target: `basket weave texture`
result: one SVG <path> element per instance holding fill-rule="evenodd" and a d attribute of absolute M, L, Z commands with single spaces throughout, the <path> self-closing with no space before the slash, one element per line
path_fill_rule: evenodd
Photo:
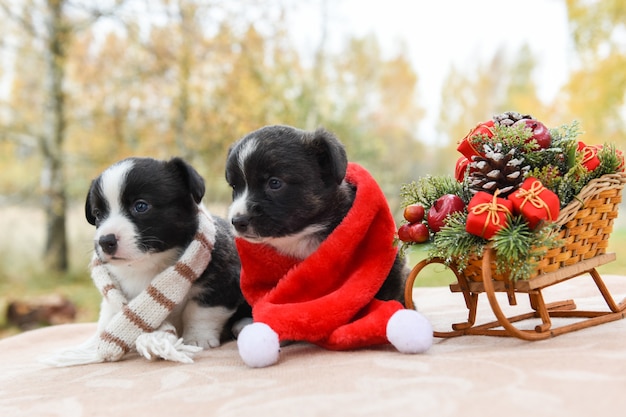
<path fill-rule="evenodd" d="M 613 174 L 607 174 L 589 182 L 567 206 L 561 210 L 557 222 L 561 227 L 558 238 L 562 241 L 564 245 L 548 250 L 546 254 L 538 263 L 536 271 L 531 275 L 530 279 L 545 273 L 553 272 L 563 266 L 568 266 L 593 257 L 605 253 L 607 248 L 614 221 L 617 217 L 622 190 L 626 184 L 626 173 L 621 172 Z M 482 258 L 477 258 L 469 261 L 467 267 L 460 272 L 468 281 L 482 282 Z M 492 264 L 492 278 L 499 281 L 508 281 L 508 275 L 495 273 L 495 264 Z"/>

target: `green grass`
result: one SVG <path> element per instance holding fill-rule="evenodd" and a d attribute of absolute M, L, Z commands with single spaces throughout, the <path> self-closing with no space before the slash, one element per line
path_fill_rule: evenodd
<path fill-rule="evenodd" d="M 612 232 L 609 243 L 608 252 L 615 252 L 617 256 L 615 261 L 597 268 L 600 274 L 626 275 L 626 228 L 622 227 Z M 417 277 L 414 285 L 417 287 L 423 287 L 446 286 L 456 281 L 456 278 L 452 272 L 442 264 L 432 264 L 424 268 Z M 407 253 L 407 261 L 411 268 L 427 257 L 428 245 L 413 245 Z"/>
<path fill-rule="evenodd" d="M 456 281 L 456 278 L 452 272 L 445 266 L 441 264 L 431 264 L 422 269 L 416 279 L 414 285 L 418 287 L 427 287 L 444 286 Z M 422 260 L 427 258 L 428 249 L 429 245 L 412 245 L 407 253 L 407 264 L 412 268 Z"/>

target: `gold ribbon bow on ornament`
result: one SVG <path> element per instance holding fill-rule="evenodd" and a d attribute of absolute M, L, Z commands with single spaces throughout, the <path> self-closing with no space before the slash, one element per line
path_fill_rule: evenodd
<path fill-rule="evenodd" d="M 498 188 L 494 194 L 491 202 L 478 204 L 471 209 L 471 212 L 475 215 L 481 215 L 487 212 L 487 217 L 480 236 L 483 236 L 489 224 L 492 224 L 496 226 L 501 226 L 500 218 L 497 213 L 501 212 L 511 216 L 510 210 L 504 205 L 497 202 L 497 197 L 500 192 Z"/>
<path fill-rule="evenodd" d="M 538 196 L 545 190 L 545 188 L 538 179 L 532 183 L 529 189 L 520 188 L 517 192 L 515 196 L 518 198 L 524 198 L 520 205 L 520 211 L 524 206 L 528 202 L 536 208 L 539 209 L 545 209 L 548 216 L 548 220 L 552 221 L 552 217 L 550 209 L 546 202 Z"/>
<path fill-rule="evenodd" d="M 596 146 L 589 145 L 585 145 L 581 150 L 581 152 L 583 156 L 581 164 L 584 165 L 589 162 L 594 158 L 597 156 L 598 150 Z"/>

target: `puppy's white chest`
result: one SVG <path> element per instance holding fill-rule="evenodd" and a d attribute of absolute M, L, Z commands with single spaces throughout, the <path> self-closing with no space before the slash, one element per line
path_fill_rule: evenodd
<path fill-rule="evenodd" d="M 274 247 L 275 249 L 284 254 L 299 259 L 304 259 L 311 255 L 319 246 L 321 241 L 317 233 L 324 229 L 324 225 L 312 225 L 307 227 L 300 232 L 295 234 L 276 238 L 265 238 L 263 242 Z"/>

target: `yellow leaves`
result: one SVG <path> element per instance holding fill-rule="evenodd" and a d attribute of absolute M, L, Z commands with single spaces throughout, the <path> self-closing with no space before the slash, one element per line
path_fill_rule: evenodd
<path fill-rule="evenodd" d="M 625 52 L 623 38 L 613 38 L 617 31 L 626 29 L 626 3 L 622 0 L 602 0 L 598 1 L 574 0 L 566 0 L 568 16 L 574 40 L 579 52 L 587 59 L 594 59 L 605 53 L 606 49 L 610 49 L 617 44 L 621 43 L 622 52 Z"/>
<path fill-rule="evenodd" d="M 575 44 L 578 52 L 579 64 L 564 89 L 562 100 L 567 112 L 580 120 L 585 133 L 586 141 L 597 144 L 612 142 L 623 148 L 626 143 L 626 122 L 624 112 L 626 93 L 626 46 L 623 33 L 626 29 L 626 3 L 622 0 L 606 0 L 591 2 L 580 0 L 567 0 L 568 13 L 572 27 Z"/>
<path fill-rule="evenodd" d="M 624 96 L 626 89 L 626 74 L 623 69 L 626 65 L 626 55 L 614 55 L 600 61 L 591 67 L 581 69 L 573 73 L 565 89 L 567 96 L 567 108 L 570 113 L 578 115 L 585 132 L 585 136 L 590 143 L 600 144 L 606 142 L 611 142 L 623 145 L 625 144 L 624 132 L 626 127 L 623 114 Z"/>

